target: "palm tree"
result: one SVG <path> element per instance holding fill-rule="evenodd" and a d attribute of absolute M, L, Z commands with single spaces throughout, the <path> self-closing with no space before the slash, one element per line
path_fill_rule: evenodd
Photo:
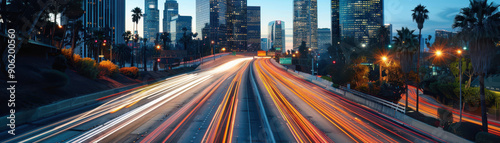
<path fill-rule="evenodd" d="M 418 39 L 416 39 L 418 36 L 412 33 L 416 30 L 410 30 L 406 27 L 404 27 L 400 30 L 397 30 L 397 36 L 394 37 L 395 41 L 395 47 L 392 49 L 401 57 L 399 57 L 402 70 L 402 71 L 406 73 L 404 76 L 406 81 L 405 85 L 406 93 L 406 100 L 405 105 L 407 109 L 408 107 L 408 75 L 411 70 L 411 69 L 413 62 L 413 57 L 416 52 L 417 52 L 418 48 L 417 45 Z"/>
<path fill-rule="evenodd" d="M 65 16 L 74 21 L 73 24 L 72 36 L 71 41 L 71 58 L 73 58 L 74 51 L 77 37 L 76 37 L 82 29 L 83 27 L 83 23 L 81 20 L 75 21 L 83 15 L 85 11 L 81 8 L 82 6 L 82 1 L 80 0 L 72 0 L 67 6 L 65 10 L 64 11 Z"/>
<path fill-rule="evenodd" d="M 135 24 L 135 28 L 134 31 L 138 30 L 137 29 L 137 27 L 138 23 L 142 16 L 143 16 L 142 11 L 139 7 L 135 7 L 131 12 L 133 13 L 132 16 L 132 20 Z"/>
<path fill-rule="evenodd" d="M 131 31 L 127 31 L 123 33 L 122 36 L 124 39 L 126 45 L 127 45 L 132 37 L 132 35 Z"/>
<path fill-rule="evenodd" d="M 112 51 L 113 51 L 114 56 L 112 57 L 116 57 L 117 61 L 120 63 L 120 67 L 124 67 L 125 63 L 128 60 L 126 59 L 130 59 L 131 53 L 131 49 L 125 44 L 119 44 L 115 46 L 114 46 Z"/>
<path fill-rule="evenodd" d="M 493 56 L 497 49 L 495 46 L 496 41 L 500 40 L 500 12 L 497 11 L 499 6 L 492 3 L 488 4 L 487 0 L 470 0 L 470 4 L 469 7 L 462 8 L 460 12 L 456 17 L 452 27 L 462 29 L 459 33 L 468 43 L 470 48 L 470 55 L 473 69 L 479 76 L 480 94 L 480 98 L 482 121 L 482 130 L 486 132 L 488 131 L 488 127 L 485 102 L 484 79 L 486 72 L 490 69 Z"/>
<path fill-rule="evenodd" d="M 418 113 L 419 109 L 419 90 L 418 90 L 420 87 L 419 81 L 420 77 L 418 70 L 420 69 L 420 51 L 421 35 L 421 31 L 423 27 L 424 21 L 430 17 L 426 14 L 430 12 L 426 9 L 426 7 L 420 4 L 411 11 L 413 11 L 412 16 L 413 20 L 418 24 L 419 33 L 418 38 L 418 42 L 417 61 L 417 83 L 416 110 Z"/>
<path fill-rule="evenodd" d="M 163 32 L 160 36 L 161 41 L 162 39 L 164 49 L 166 50 L 170 50 L 169 46 L 166 46 L 168 45 L 166 44 L 171 42 L 170 37 L 170 33 L 166 32 Z"/>

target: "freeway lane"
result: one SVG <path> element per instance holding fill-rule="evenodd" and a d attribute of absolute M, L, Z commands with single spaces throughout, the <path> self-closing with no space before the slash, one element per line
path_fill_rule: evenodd
<path fill-rule="evenodd" d="M 294 76 L 283 70 L 274 66 L 269 59 L 259 59 L 256 63 L 257 70 L 261 72 L 260 76 L 265 76 L 260 80 L 271 79 L 263 82 L 276 86 L 280 92 L 285 93 L 285 98 L 282 100 L 286 100 L 300 111 L 296 114 L 301 114 L 309 118 L 308 119 L 315 127 L 319 128 L 321 132 L 314 135 L 320 136 L 322 132 L 335 142 L 436 142 L 425 136 L 417 133 L 376 114 L 373 110 L 362 107 L 320 87 Z M 297 141 L 302 141 L 299 134 L 302 126 L 297 130 L 291 129 L 294 136 Z M 266 91 L 275 93 L 276 89 Z"/>
<path fill-rule="evenodd" d="M 106 100 L 99 106 L 83 113 L 77 113 L 62 120 L 43 126 L 36 128 L 24 134 L 5 140 L 5 142 L 55 142 L 68 141 L 87 142 L 91 141 L 112 142 L 131 142 L 136 141 L 153 130 L 155 126 L 161 123 L 189 101 L 207 89 L 212 87 L 216 80 L 221 77 L 232 71 L 236 71 L 235 66 L 239 64 L 234 62 L 235 59 L 242 59 L 231 55 L 231 58 L 217 62 L 214 62 L 214 66 L 230 61 L 229 64 L 222 65 L 215 68 L 210 68 L 177 76 L 178 77 L 169 78 L 164 81 L 137 89 L 126 94 L 113 97 Z"/>

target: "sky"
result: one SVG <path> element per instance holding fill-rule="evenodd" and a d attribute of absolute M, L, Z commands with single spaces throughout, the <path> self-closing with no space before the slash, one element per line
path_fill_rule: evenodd
<path fill-rule="evenodd" d="M 442 29 L 450 31 L 455 31 L 451 27 L 455 15 L 459 13 L 460 9 L 469 5 L 469 0 L 384 0 L 384 24 L 393 24 L 392 32 L 395 33 L 397 29 L 401 29 L 401 27 L 407 27 L 411 29 L 417 29 L 415 33 L 418 34 L 417 24 L 413 21 L 411 16 L 412 12 L 411 10 L 419 4 L 426 6 L 429 11 L 429 19 L 424 23 L 424 27 L 422 30 L 423 37 L 428 37 L 425 35 L 432 35 L 434 38 L 434 31 L 437 29 Z M 293 27 L 293 0 L 247 0 L 247 6 L 261 6 L 261 38 L 267 38 L 268 23 L 274 20 L 281 20 L 285 22 L 286 32 L 286 49 L 292 49 L 292 41 L 293 35 L 292 31 Z M 318 4 L 318 28 L 331 28 L 331 20 L 330 16 L 331 10 L 331 0 L 317 0 Z M 176 0 L 179 4 L 179 15 L 193 16 L 192 29 L 196 30 L 196 0 Z M 126 30 L 132 31 L 134 23 L 132 22 L 131 17 L 132 13 L 130 12 L 133 8 L 138 7 L 144 10 L 144 0 L 126 0 Z M 162 24 L 164 4 L 165 0 L 158 0 L 158 7 L 160 11 L 160 32 L 162 32 Z M 142 35 L 143 21 L 142 17 L 138 25 L 139 29 L 139 34 Z"/>

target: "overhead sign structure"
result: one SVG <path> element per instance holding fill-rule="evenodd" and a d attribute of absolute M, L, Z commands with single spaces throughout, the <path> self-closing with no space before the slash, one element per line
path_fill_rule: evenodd
<path fill-rule="evenodd" d="M 292 63 L 292 58 L 290 57 L 287 57 L 283 58 L 279 58 L 279 63 L 283 65 L 291 65 Z"/>
<path fill-rule="evenodd" d="M 261 57 L 265 57 L 266 55 L 266 51 L 258 51 L 257 55 L 258 54 L 257 56 Z"/>

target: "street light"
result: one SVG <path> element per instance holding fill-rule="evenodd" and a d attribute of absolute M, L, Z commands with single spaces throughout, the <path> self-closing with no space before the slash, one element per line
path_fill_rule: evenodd
<path fill-rule="evenodd" d="M 225 52 L 226 48 L 222 48 L 222 51 Z"/>
<path fill-rule="evenodd" d="M 382 84 L 381 80 L 382 82 L 382 63 L 380 63 L 379 66 L 379 78 L 380 84 Z M 384 63 L 389 59 L 385 56 L 381 56 L 383 57 L 381 58 Z"/>
<path fill-rule="evenodd" d="M 158 50 L 160 50 L 160 45 L 157 45 L 156 48 Z"/>
<path fill-rule="evenodd" d="M 213 44 L 214 44 L 214 41 L 212 39 L 211 43 L 212 51 L 214 60 L 215 62 L 215 52 Z"/>
<path fill-rule="evenodd" d="M 366 44 L 362 44 L 362 47 L 365 48 L 366 46 Z"/>
<path fill-rule="evenodd" d="M 293 53 L 292 57 L 296 57 L 295 53 L 294 55 Z"/>
<path fill-rule="evenodd" d="M 459 57 L 459 86 L 460 90 L 459 97 L 459 107 L 460 113 L 459 122 L 463 121 L 462 120 L 462 111 L 463 113 L 462 108 L 462 50 L 459 49 L 458 51 L 457 49 L 457 53 Z M 436 56 L 441 56 L 442 54 L 442 52 L 440 51 L 436 51 Z M 458 57 L 452 54 L 446 53 L 447 54 L 448 54 L 454 57 Z M 466 47 L 463 48 L 466 49 Z"/>

